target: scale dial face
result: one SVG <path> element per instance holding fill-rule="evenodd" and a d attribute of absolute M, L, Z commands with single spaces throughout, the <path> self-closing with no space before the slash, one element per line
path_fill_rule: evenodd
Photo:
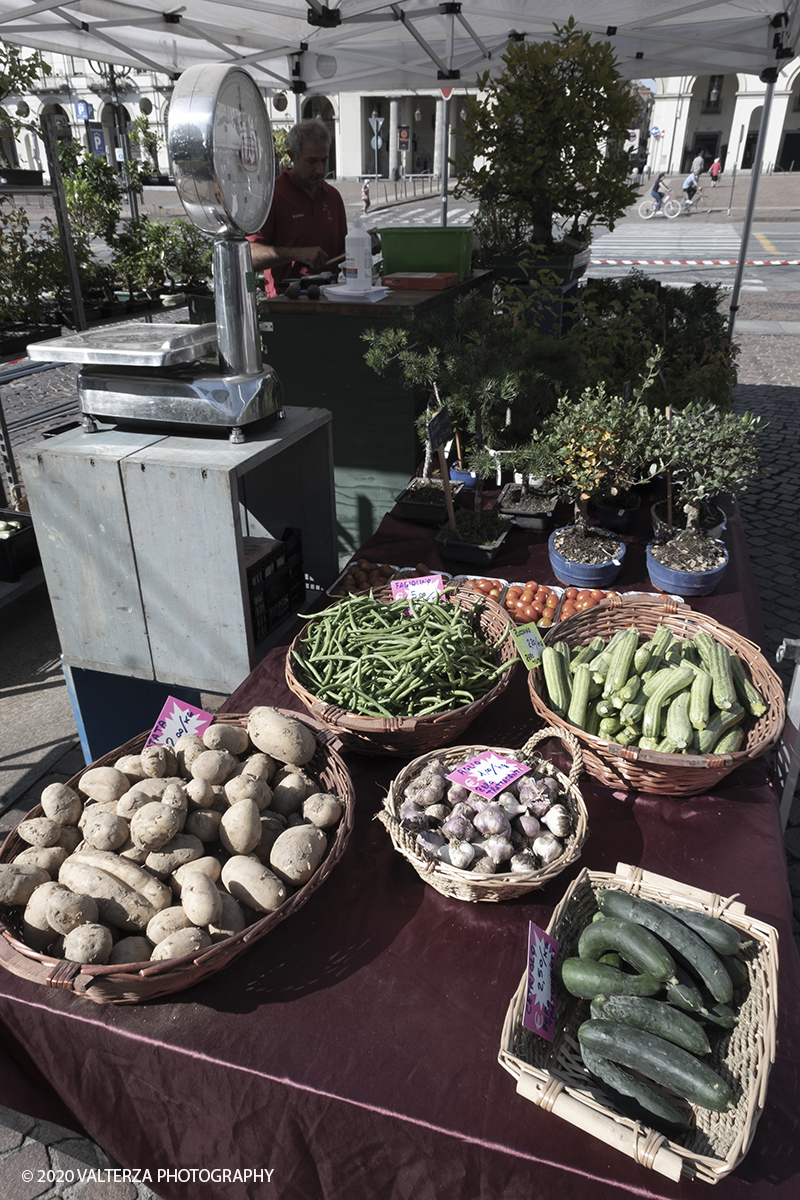
<path fill-rule="evenodd" d="M 264 224 L 272 201 L 275 173 L 274 145 L 270 121 L 257 85 L 247 72 L 227 64 L 198 65 L 185 70 L 175 86 L 169 112 L 169 151 L 176 187 L 189 218 L 202 230 L 218 236 L 241 236 L 257 232 Z"/>

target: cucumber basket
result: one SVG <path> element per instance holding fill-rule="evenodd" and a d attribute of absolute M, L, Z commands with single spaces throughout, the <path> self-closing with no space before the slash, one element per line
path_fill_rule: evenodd
<path fill-rule="evenodd" d="M 529 672 L 529 692 L 534 709 L 546 724 L 570 731 L 581 743 L 587 772 L 607 787 L 683 797 L 707 792 L 738 766 L 762 756 L 779 740 L 786 717 L 782 684 L 755 644 L 713 619 L 665 595 L 652 598 L 638 595 L 612 597 L 549 628 L 543 639 L 549 658 Z M 663 664 L 661 689 L 649 706 L 650 713 L 658 713 L 660 725 L 634 727 L 635 719 L 624 715 L 642 708 L 645 722 L 652 693 L 646 669 L 638 679 L 632 662 L 652 645 L 663 645 L 667 655 L 686 653 L 703 668 L 699 673 L 682 658 L 651 658 Z M 613 701 L 626 698 L 622 687 L 612 695 L 603 684 L 588 651 L 617 640 L 606 656 L 608 681 L 616 669 L 618 679 L 642 688 L 608 720 L 590 721 L 592 704 L 600 708 L 606 695 Z M 690 720 L 690 704 L 700 703 L 690 682 L 699 674 L 698 683 L 706 683 L 706 716 L 697 720 L 697 736 Z M 721 677 L 724 669 L 729 671 L 727 686 L 731 693 L 718 711 L 710 700 L 713 681 Z M 547 669 L 554 665 L 553 649 L 566 652 L 563 676 L 548 688 Z M 578 673 L 573 671 L 576 653 L 585 650 L 586 666 Z M 591 699 L 582 704 L 577 678 Z M 675 732 L 675 745 L 666 735 Z M 658 737 L 639 736 L 654 731 Z"/>
<path fill-rule="evenodd" d="M 708 1024 L 709 1053 L 691 1062 L 690 1079 L 678 1101 L 685 1124 L 681 1127 L 652 1124 L 585 1066 L 580 1046 L 588 1044 L 587 1026 L 615 1028 L 612 1020 L 590 1020 L 590 1000 L 573 997 L 557 974 L 554 1042 L 550 1043 L 523 1026 L 527 987 L 526 974 L 511 1000 L 502 1029 L 499 1063 L 517 1080 L 517 1093 L 671 1180 L 692 1179 L 716 1183 L 736 1169 L 746 1155 L 765 1104 L 769 1073 L 775 1057 L 777 1013 L 778 935 L 774 928 L 748 916 L 743 905 L 619 863 L 615 874 L 581 871 L 555 910 L 547 931 L 558 943 L 558 968 L 577 957 L 579 940 L 600 909 L 598 898 L 610 888 L 623 905 L 643 900 L 690 911 L 696 920 L 720 919 L 724 934 L 738 933 L 745 948 L 738 953 L 739 969 L 731 1002 L 737 1021 L 726 1027 Z M 709 1107 L 685 1097 L 705 1085 L 711 1071 L 728 1100 L 722 1112 Z M 675 1080 L 665 1081 L 642 1069 L 651 1089 L 666 1103 L 676 1100 Z M 616 1037 L 624 1043 L 616 1061 L 623 1061 L 625 1038 L 630 1031 L 632 1044 L 642 1040 L 638 1033 L 616 1025 Z M 670 1043 L 670 1069 L 682 1054 Z M 632 1065 L 642 1068 L 644 1060 L 637 1057 Z"/>

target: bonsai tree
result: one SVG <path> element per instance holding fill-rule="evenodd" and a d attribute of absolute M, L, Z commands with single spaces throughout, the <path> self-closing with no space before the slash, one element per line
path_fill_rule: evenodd
<path fill-rule="evenodd" d="M 592 498 L 601 494 L 615 496 L 650 478 L 663 468 L 662 452 L 666 429 L 665 420 L 659 412 L 649 409 L 641 398 L 657 376 L 657 358 L 652 358 L 647 378 L 630 399 L 609 391 L 602 382 L 586 389 L 576 401 L 564 396 L 546 431 L 536 435 L 530 449 L 530 463 L 552 480 L 559 495 L 573 504 L 575 529 L 578 537 L 586 537 L 589 504 Z"/>
<path fill-rule="evenodd" d="M 503 57 L 504 70 L 494 77 L 486 73 L 477 80 L 482 94 L 467 98 L 463 136 L 466 149 L 456 158 L 457 196 L 469 195 L 479 200 L 476 228 L 485 254 L 516 254 L 528 247 L 543 248 L 546 253 L 573 253 L 589 244 L 595 224 L 612 228 L 635 197 L 636 185 L 628 182 L 628 158 L 622 147 L 636 118 L 636 103 L 617 71 L 610 42 L 595 43 L 588 32 L 579 32 L 572 16 L 564 26 L 555 25 L 555 38 L 540 43 L 512 42 Z"/>
<path fill-rule="evenodd" d="M 677 501 L 686 517 L 686 535 L 702 535 L 701 520 L 703 509 L 717 495 L 725 493 L 737 498 L 759 473 L 761 465 L 756 433 L 761 419 L 746 412 L 741 415 L 723 411 L 713 405 L 692 403 L 674 417 L 665 433 L 665 454 L 671 480 L 678 493 Z"/>

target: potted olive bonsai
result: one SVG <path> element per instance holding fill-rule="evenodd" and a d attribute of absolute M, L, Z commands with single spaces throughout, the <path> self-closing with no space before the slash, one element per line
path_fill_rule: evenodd
<path fill-rule="evenodd" d="M 504 69 L 498 74 L 479 77 L 479 94 L 467 98 L 463 135 L 465 150 L 456 158 L 457 194 L 479 198 L 475 225 L 483 264 L 503 270 L 505 278 L 528 279 L 535 263 L 564 271 L 564 282 L 586 270 L 593 228 L 598 224 L 611 229 L 635 197 L 636 185 L 628 182 L 628 159 L 622 147 L 636 116 L 636 102 L 618 72 L 610 42 L 594 42 L 588 32 L 580 32 L 572 16 L 564 26 L 555 25 L 555 37 L 544 42 L 512 42 L 503 57 Z"/>
<path fill-rule="evenodd" d="M 706 514 L 710 508 L 719 513 L 714 501 L 721 493 L 736 498 L 759 473 L 761 464 L 756 432 L 761 419 L 748 413 L 725 412 L 711 404 L 689 404 L 664 425 L 665 458 L 670 486 L 670 521 L 647 547 L 647 563 L 651 582 L 659 589 L 680 595 L 707 595 L 720 583 L 728 562 L 728 553 L 722 542 L 709 535 Z"/>
<path fill-rule="evenodd" d="M 557 530 L 549 538 L 550 559 L 555 574 L 563 583 L 602 587 L 611 585 L 620 573 L 625 551 L 624 541 L 613 531 L 589 524 L 590 503 L 597 494 L 619 495 L 657 474 L 663 468 L 662 447 L 664 435 L 664 419 L 658 411 L 647 407 L 642 398 L 656 377 L 658 361 L 654 356 L 649 363 L 649 374 L 629 399 L 607 390 L 603 382 L 586 389 L 576 401 L 564 396 L 546 430 L 537 435 L 531 453 L 543 474 L 549 477 L 561 498 L 573 504 L 574 524 Z"/>

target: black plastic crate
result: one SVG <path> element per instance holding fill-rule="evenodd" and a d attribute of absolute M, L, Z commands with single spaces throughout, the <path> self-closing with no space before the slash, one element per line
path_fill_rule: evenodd
<path fill-rule="evenodd" d="M 305 599 L 306 589 L 302 552 L 302 541 L 300 529 L 286 528 L 283 533 L 281 540 L 274 548 L 268 550 L 247 567 L 247 574 L 254 639 L 257 643 L 267 636 L 290 612 L 298 609 Z"/>
<path fill-rule="evenodd" d="M 23 527 L 0 541 L 0 582 L 18 582 L 23 574 L 40 564 L 40 559 L 34 530 L 30 513 L 13 510 L 0 509 L 0 521 L 9 522 L 19 522 Z"/>

